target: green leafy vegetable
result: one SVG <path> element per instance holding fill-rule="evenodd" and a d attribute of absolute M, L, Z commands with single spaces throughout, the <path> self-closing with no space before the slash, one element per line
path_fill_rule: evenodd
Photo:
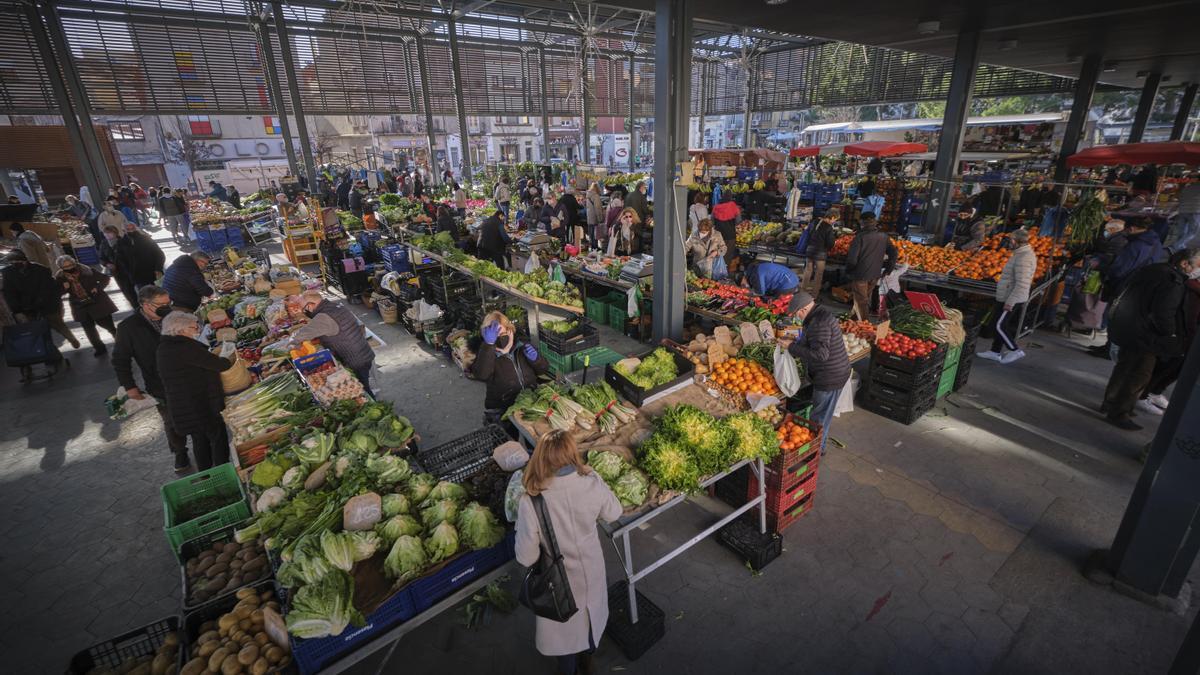
<path fill-rule="evenodd" d="M 322 554 L 329 563 L 338 569 L 349 572 L 353 568 L 355 547 L 351 539 L 341 534 L 326 530 L 320 536 Z"/>
<path fill-rule="evenodd" d="M 458 484 L 446 481 L 440 481 L 436 485 L 430 492 L 425 501 L 430 502 L 447 499 L 460 502 L 466 500 L 468 496 L 465 488 Z"/>
<path fill-rule="evenodd" d="M 665 489 L 686 492 L 693 492 L 699 489 L 700 472 L 695 461 L 686 448 L 669 434 L 657 433 L 649 439 L 641 446 L 642 464 L 655 482 Z"/>
<path fill-rule="evenodd" d="M 427 529 L 432 528 L 443 522 L 453 522 L 456 518 L 460 509 L 458 501 L 450 499 L 444 499 L 431 502 L 421 511 L 421 518 L 424 525 Z"/>
<path fill-rule="evenodd" d="M 611 486 L 622 506 L 627 508 L 641 505 L 646 501 L 649 481 L 647 477 L 639 470 L 633 467 L 628 467 L 626 471 L 619 476 Z"/>
<path fill-rule="evenodd" d="M 402 535 L 395 540 L 384 562 L 384 573 L 391 578 L 406 581 L 418 577 L 430 563 L 422 543 L 418 537 L 411 535 Z"/>
<path fill-rule="evenodd" d="M 366 462 L 366 469 L 380 485 L 392 485 L 405 480 L 411 475 L 411 470 L 407 462 L 403 459 L 394 455 L 389 454 L 369 456 Z"/>
<path fill-rule="evenodd" d="M 411 503 L 416 504 L 420 504 L 425 501 L 431 491 L 438 481 L 435 477 L 430 474 L 416 474 L 410 478 L 408 485 L 408 493 Z"/>
<path fill-rule="evenodd" d="M 592 468 L 606 483 L 610 483 L 616 480 L 621 474 L 626 463 L 618 456 L 614 453 L 605 451 L 589 451 L 587 457 L 588 463 Z"/>
<path fill-rule="evenodd" d="M 429 562 L 434 563 L 450 558 L 458 552 L 459 546 L 459 533 L 448 519 L 442 522 L 435 527 L 424 542 L 424 546 L 429 556 Z"/>
<path fill-rule="evenodd" d="M 382 496 L 382 503 L 383 517 L 388 518 L 399 514 L 408 513 L 411 507 L 408 497 L 402 494 L 387 494 Z"/>
<path fill-rule="evenodd" d="M 616 370 L 628 380 L 642 389 L 650 389 L 670 381 L 678 376 L 678 367 L 671 352 L 665 348 L 659 347 L 646 357 L 631 371 L 620 363 L 615 366 Z"/>
<path fill-rule="evenodd" d="M 461 541 L 469 548 L 475 550 L 489 548 L 497 544 L 504 537 L 504 527 L 497 520 L 491 510 L 475 502 L 471 502 L 464 507 L 457 520 L 458 530 Z"/>
<path fill-rule="evenodd" d="M 406 535 L 417 536 L 421 534 L 423 529 L 419 522 L 413 516 L 406 514 L 398 514 L 376 525 L 376 531 L 388 545 L 395 542 L 399 538 Z"/>
<path fill-rule="evenodd" d="M 305 585 L 296 592 L 286 617 L 287 630 L 296 637 L 308 639 L 340 635 L 352 622 L 356 627 L 365 623 L 365 619 L 353 606 L 354 580 L 344 571 L 334 570 L 315 583 Z"/>

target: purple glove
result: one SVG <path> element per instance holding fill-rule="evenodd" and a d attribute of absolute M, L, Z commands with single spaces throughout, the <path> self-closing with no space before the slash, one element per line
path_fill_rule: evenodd
<path fill-rule="evenodd" d="M 495 345 L 501 329 L 499 322 L 494 322 L 486 326 L 481 329 L 481 337 L 486 344 Z"/>
<path fill-rule="evenodd" d="M 535 362 L 538 358 L 538 353 L 535 347 L 531 344 L 524 344 L 523 352 L 526 357 L 530 362 Z"/>

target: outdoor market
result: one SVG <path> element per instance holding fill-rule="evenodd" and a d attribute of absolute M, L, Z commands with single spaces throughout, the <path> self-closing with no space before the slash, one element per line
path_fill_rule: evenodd
<path fill-rule="evenodd" d="M 1110 9 L 1141 30 L 1133 45 L 1101 49 L 1105 7 L 1040 9 L 1002 0 L 1008 14 L 948 2 L 936 16 L 868 1 L 875 14 L 831 7 L 806 25 L 795 2 L 759 2 L 741 12 L 710 2 L 451 2 L 32 0 L 1 3 L 12 39 L 3 53 L 41 82 L 0 74 L 0 337 L 5 359 L 0 504 L 9 514 L 0 599 L 10 609 L 0 639 L 12 672 L 131 674 L 410 672 L 1200 672 L 1197 452 L 1200 298 L 1200 127 L 1194 108 L 1200 58 L 1166 53 L 1177 23 L 1200 18 L 1195 7 Z M 1128 90 L 1131 120 L 1115 139 L 1100 130 L 1095 100 Z M 1062 107 L 970 116 L 973 100 L 1007 99 Z M 834 109 L 790 131 L 763 122 L 774 111 Z M 1159 52 L 1135 75 L 1133 48 Z M 159 164 L 141 144 L 160 131 Z"/>

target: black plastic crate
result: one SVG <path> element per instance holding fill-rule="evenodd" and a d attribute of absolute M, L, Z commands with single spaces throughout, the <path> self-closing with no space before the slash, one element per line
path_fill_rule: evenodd
<path fill-rule="evenodd" d="M 783 546 L 782 535 L 769 531 L 765 533 L 760 532 L 757 525 L 742 519 L 737 519 L 719 530 L 717 538 L 718 542 L 733 551 L 755 571 L 759 571 L 782 554 Z M 755 515 L 758 513 L 752 510 Z"/>
<path fill-rule="evenodd" d="M 901 405 L 879 399 L 868 392 L 863 398 L 861 403 L 865 409 L 883 417 L 908 425 L 916 421 L 932 408 L 936 398 L 936 394 L 914 405 Z"/>
<path fill-rule="evenodd" d="M 236 595 L 230 595 L 217 602 L 212 602 L 184 615 L 182 627 L 181 645 L 179 664 L 181 668 L 190 660 L 194 641 L 200 636 L 200 626 L 208 621 L 215 621 L 235 607 L 239 601 Z M 253 588 L 258 595 L 268 590 L 272 592 L 275 600 L 283 607 L 285 603 L 285 596 L 273 580 L 264 580 L 243 588 Z M 280 672 L 281 668 L 273 668 L 271 672 Z"/>
<path fill-rule="evenodd" d="M 670 350 L 678 368 L 678 375 L 675 379 L 648 390 L 643 389 L 632 383 L 624 376 L 617 372 L 613 364 L 606 365 L 604 376 L 606 382 L 610 384 L 619 395 L 636 406 L 641 407 L 646 400 L 663 391 L 675 386 L 681 382 L 692 379 L 694 375 L 694 364 L 686 358 L 673 350 Z M 643 359 L 652 352 L 647 352 L 637 357 Z"/>
<path fill-rule="evenodd" d="M 630 622 L 628 582 L 622 579 L 608 588 L 609 616 L 606 633 L 621 649 L 627 659 L 634 662 L 644 654 L 665 635 L 665 612 L 635 588 L 637 604 L 638 620 L 635 624 Z"/>
<path fill-rule="evenodd" d="M 739 507 L 746 504 L 750 470 L 748 466 L 743 466 L 715 483 L 714 488 L 714 494 L 716 498 L 734 507 Z"/>
<path fill-rule="evenodd" d="M 940 381 L 935 379 L 914 389 L 905 389 L 888 385 L 872 379 L 869 385 L 868 393 L 880 400 L 903 406 L 907 406 L 919 403 L 927 399 L 931 393 L 935 395 Z"/>
<path fill-rule="evenodd" d="M 908 372 L 892 368 L 878 363 L 872 362 L 869 369 L 869 381 L 872 385 L 877 383 L 893 389 L 902 389 L 910 391 L 922 391 L 931 385 L 936 388 L 942 373 L 942 367 L 932 368 L 918 372 Z"/>
<path fill-rule="evenodd" d="M 965 386 L 968 381 L 971 368 L 971 362 L 967 361 L 966 363 L 960 363 L 956 374 L 954 383 L 952 387 L 953 391 L 958 391 Z"/>
<path fill-rule="evenodd" d="M 94 669 L 102 668 L 115 670 L 127 660 L 154 654 L 157 649 L 163 644 L 168 634 L 179 630 L 180 624 L 178 617 L 170 616 L 102 642 L 76 653 L 71 659 L 66 672 L 72 675 L 83 675 Z"/>
<path fill-rule="evenodd" d="M 179 557 L 182 562 L 180 566 L 182 597 L 181 603 L 184 613 L 189 612 L 231 596 L 242 588 L 271 578 L 272 568 L 268 562 L 260 568 L 258 578 L 250 580 L 231 590 L 200 602 L 189 603 L 190 587 L 186 570 L 187 561 L 199 555 L 215 543 L 233 541 L 236 530 L 245 526 L 251 521 L 247 520 L 237 524 L 229 526 L 187 541 L 181 545 Z"/>
<path fill-rule="evenodd" d="M 872 345 L 871 366 L 882 365 L 891 369 L 916 374 L 922 374 L 932 369 L 940 370 L 943 363 L 947 349 L 945 344 L 939 344 L 935 350 L 923 357 L 915 359 L 910 359 L 880 350 L 877 346 Z"/>
<path fill-rule="evenodd" d="M 551 351 L 559 355 L 566 356 L 582 351 L 589 348 L 599 346 L 599 335 L 597 330 L 593 325 L 582 323 L 581 319 L 581 323 L 577 330 L 567 334 L 557 334 L 539 327 L 539 335 L 544 345 Z"/>
<path fill-rule="evenodd" d="M 473 475 L 492 460 L 492 452 L 499 445 L 509 440 L 508 436 L 500 426 L 493 424 L 431 449 L 418 452 L 417 459 L 427 472 L 435 475 L 438 479 L 453 482 L 460 482 Z"/>

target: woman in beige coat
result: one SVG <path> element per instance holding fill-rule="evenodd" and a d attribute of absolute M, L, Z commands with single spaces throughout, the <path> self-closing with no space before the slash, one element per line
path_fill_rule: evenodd
<path fill-rule="evenodd" d="M 516 534 L 516 559 L 522 566 L 532 566 L 537 562 L 542 541 L 541 528 L 531 495 L 542 494 L 562 556 L 571 591 L 578 610 L 568 621 L 562 623 L 540 617 L 536 618 L 536 647 L 541 654 L 558 657 L 560 671 L 566 675 L 573 675 L 579 668 L 588 672 L 591 654 L 599 643 L 608 619 L 607 586 L 603 554 L 597 530 L 597 520 L 614 521 L 622 514 L 621 505 L 607 485 L 585 464 L 573 438 L 567 432 L 551 431 L 540 440 L 525 470 L 523 481 L 527 492 L 519 501 Z"/>
<path fill-rule="evenodd" d="M 696 228 L 685 243 L 685 255 L 690 254 L 693 258 L 693 268 L 699 276 L 710 279 L 714 278 L 713 271 L 713 265 L 718 258 L 723 258 L 727 251 L 727 246 L 721 234 L 715 230 L 711 219 L 705 218 L 698 222 Z"/>

